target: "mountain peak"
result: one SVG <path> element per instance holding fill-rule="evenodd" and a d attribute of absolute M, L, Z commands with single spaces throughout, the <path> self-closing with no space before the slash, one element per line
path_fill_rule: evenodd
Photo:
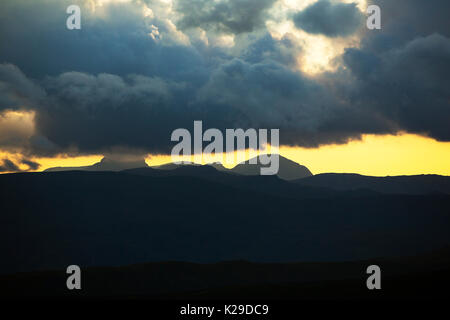
<path fill-rule="evenodd" d="M 312 174 L 308 168 L 293 161 L 280 155 L 279 156 L 279 171 L 277 175 L 280 178 L 284 180 L 294 180 L 307 177 L 312 176 Z M 260 175 L 260 168 L 266 166 L 261 164 L 260 156 L 257 157 L 253 158 L 239 164 L 231 170 L 233 172 L 237 174 L 246 175 Z M 250 162 L 256 160 L 256 164 L 250 164 Z"/>
<path fill-rule="evenodd" d="M 149 167 L 146 163 L 144 158 L 141 159 L 135 158 L 130 159 L 126 158 L 121 158 L 104 156 L 101 161 L 89 166 L 71 167 L 55 167 L 44 170 L 47 172 L 64 171 L 82 170 L 83 171 L 119 171 L 136 168 Z"/>

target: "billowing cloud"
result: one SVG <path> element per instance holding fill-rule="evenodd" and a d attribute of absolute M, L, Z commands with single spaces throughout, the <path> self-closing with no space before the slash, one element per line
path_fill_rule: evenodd
<path fill-rule="evenodd" d="M 193 120 L 202 120 L 205 127 L 230 128 L 279 128 L 281 143 L 313 147 L 330 143 L 342 143 L 366 133 L 382 134 L 403 131 L 427 134 L 437 139 L 449 141 L 450 65 L 449 23 L 442 11 L 422 1 L 395 1 L 406 6 L 398 7 L 391 2 L 381 1 L 383 29 L 358 33 L 360 45 L 346 49 L 344 54 L 336 59 L 337 71 L 322 73 L 312 77 L 301 72 L 298 58 L 302 53 L 302 40 L 287 31 L 280 36 L 273 36 L 265 27 L 273 1 L 196 1 L 189 9 L 186 2 L 148 1 L 108 2 L 94 10 L 83 7 L 82 30 L 68 31 L 65 27 L 65 5 L 70 2 L 51 0 L 43 1 L 5 0 L 0 3 L 0 38 L 1 44 L 0 63 L 0 112 L 34 112 L 32 126 L 21 126 L 11 120 L 0 122 L 0 149 L 20 151 L 28 157 L 35 155 L 51 155 L 70 151 L 91 154 L 105 153 L 118 148 L 139 153 L 168 153 L 173 145 L 170 139 L 171 132 L 178 128 L 192 128 Z M 300 12 L 304 15 L 317 6 L 328 6 L 315 21 L 315 30 L 330 37 L 344 36 L 354 32 L 361 14 L 354 4 L 320 1 Z M 210 45 L 209 38 L 196 27 L 217 33 L 233 33 L 232 47 Z M 423 8 L 429 18 L 408 26 Z M 295 12 L 286 12 L 285 22 L 289 25 Z M 401 21 L 394 20 L 395 10 L 403 12 Z M 193 8 L 205 4 L 197 12 Z"/>
<path fill-rule="evenodd" d="M 17 164 L 13 161 L 7 158 L 0 160 L 0 172 L 19 172 L 33 170 L 31 171 L 37 170 L 40 166 L 39 164 L 31 160 L 23 158 L 24 159 L 19 160 L 19 163 L 26 166 L 28 168 L 24 169 L 21 169 L 18 164 Z"/>
<path fill-rule="evenodd" d="M 0 111 L 7 109 L 17 109 L 29 107 L 37 107 L 33 104 L 45 95 L 43 90 L 24 75 L 22 71 L 17 66 L 10 64 L 0 64 Z"/>
<path fill-rule="evenodd" d="M 397 123 L 403 129 L 411 132 L 428 134 L 439 140 L 450 140 L 450 128 L 448 124 L 450 117 L 450 78 L 446 70 L 450 70 L 450 39 L 439 35 L 435 34 L 425 37 L 415 39 L 400 48 L 398 48 L 377 54 L 355 49 L 347 50 L 344 59 L 352 72 L 357 78 L 354 84 L 356 88 L 355 92 L 361 103 L 365 103 L 378 112 L 382 113 L 392 121 Z"/>
<path fill-rule="evenodd" d="M 14 111 L 8 110 L 0 113 L 0 149 L 12 151 L 21 151 L 21 149 L 28 147 L 29 141 L 35 133 L 34 118 L 35 113 L 32 111 Z"/>
<path fill-rule="evenodd" d="M 28 170 L 36 170 L 40 167 L 39 163 L 35 162 L 31 160 L 26 159 L 22 159 L 21 163 L 27 166 L 28 166 Z"/>
<path fill-rule="evenodd" d="M 450 36 L 448 19 L 442 10 L 450 9 L 449 1 L 437 1 L 432 3 L 413 0 L 409 1 L 372 1 L 383 9 L 383 29 L 372 33 L 368 32 L 360 48 L 347 49 L 343 57 L 344 62 L 348 67 L 354 78 L 351 84 L 352 88 L 352 103 L 360 104 L 381 115 L 405 131 L 428 135 L 438 140 L 450 141 L 450 128 L 447 124 L 450 120 L 450 76 L 446 70 L 450 70 Z M 401 16 L 394 16 L 395 11 Z"/>
<path fill-rule="evenodd" d="M 390 44 L 395 44 L 395 42 L 403 40 L 411 40 L 417 37 L 431 35 L 429 34 L 438 33 L 450 38 L 450 31 L 448 17 L 448 13 L 450 9 L 450 2 L 445 0 L 422 1 L 420 0 L 398 0 L 394 1 L 388 0 L 369 0 L 368 4 L 378 5 L 381 9 L 382 15 L 382 29 L 378 32 L 367 33 L 366 37 L 370 38 L 374 37 L 383 38 L 387 45 L 387 38 L 390 38 Z"/>
<path fill-rule="evenodd" d="M 11 172 L 20 171 L 20 169 L 15 163 L 8 159 L 4 159 L 2 160 L 3 164 L 0 165 L 0 172 Z"/>
<path fill-rule="evenodd" d="M 215 30 L 219 32 L 238 34 L 246 32 L 251 32 L 260 27 L 264 26 L 265 18 L 267 11 L 277 0 L 220 0 L 216 1 L 204 0 L 176 0 L 176 10 L 181 13 L 182 17 L 177 25 L 182 29 L 194 28 L 199 27 L 206 30 Z"/>
<path fill-rule="evenodd" d="M 49 75 L 54 76 L 65 72 L 76 71 L 95 74 L 103 72 L 120 75 L 126 75 L 132 73 L 182 79 L 192 81 L 195 77 L 200 78 L 206 71 L 201 57 L 195 48 L 180 41 L 177 31 L 167 19 L 145 15 L 145 6 L 138 1 L 122 2 L 108 2 L 94 11 L 82 1 L 60 0 L 43 1 L 5 0 L 0 3 L 0 37 L 2 44 L 0 62 L 8 62 L 17 66 L 30 77 L 39 78 Z M 80 4 L 82 12 L 82 29 L 74 31 L 66 30 L 66 8 L 73 3 Z M 151 36 L 156 28 L 163 43 Z"/>
<path fill-rule="evenodd" d="M 357 7 L 355 3 L 341 3 L 328 0 L 319 0 L 301 11 L 295 14 L 293 18 L 295 26 L 309 33 L 316 34 L 322 34 L 329 37 L 343 37 L 351 35 L 359 28 L 363 26 L 364 17 L 361 11 Z"/>
<path fill-rule="evenodd" d="M 290 34 L 287 34 L 280 39 L 274 39 L 268 32 L 251 41 L 248 42 L 240 54 L 240 58 L 250 63 L 256 63 L 266 61 L 273 61 L 292 68 L 295 68 L 298 61 L 298 55 L 302 53 L 302 48 Z"/>
<path fill-rule="evenodd" d="M 176 83 L 154 77 L 131 75 L 124 77 L 108 74 L 100 74 L 96 76 L 84 73 L 70 72 L 45 80 L 45 87 L 50 97 L 37 115 L 37 129 L 57 145 L 63 148 L 68 148 L 74 144 L 82 151 L 93 152 L 115 146 L 126 146 L 137 149 L 141 148 L 153 151 L 167 151 L 168 140 L 174 125 L 184 125 L 190 117 L 186 103 L 190 95 L 188 85 L 183 83 Z"/>

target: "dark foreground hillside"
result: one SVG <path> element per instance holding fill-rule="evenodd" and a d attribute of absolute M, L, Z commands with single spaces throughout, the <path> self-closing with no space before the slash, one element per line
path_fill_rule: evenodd
<path fill-rule="evenodd" d="M 65 270 L 27 273 L 0 276 L 0 296 L 8 298 L 40 297 L 81 298 L 174 299 L 188 299 L 192 302 L 196 300 L 215 299 L 228 300 L 251 299 L 257 301 L 275 300 L 358 299 L 449 299 L 448 288 L 450 284 L 450 251 L 448 248 L 428 254 L 407 258 L 385 259 L 379 258 L 366 261 L 323 263 L 287 263 L 267 264 L 239 261 L 210 264 L 199 264 L 180 262 L 169 262 L 153 263 L 120 267 L 96 267 L 82 270 L 82 282 L 80 291 L 67 291 L 65 284 L 67 276 Z M 372 292 L 366 288 L 366 281 L 368 276 L 365 272 L 366 268 L 373 264 L 379 265 L 382 271 L 381 290 Z"/>
<path fill-rule="evenodd" d="M 0 248 L 1 256 L 0 273 L 7 273 L 62 269 L 73 264 L 83 266 L 114 266 L 163 261 L 178 261 L 208 263 L 235 260 L 259 262 L 332 261 L 358 260 L 382 257 L 413 255 L 450 245 L 450 196 L 443 194 L 413 195 L 388 195 L 360 191 L 338 192 L 321 188 L 300 186 L 272 177 L 238 177 L 238 180 L 206 179 L 191 174 L 166 176 L 140 175 L 123 172 L 56 172 L 0 175 Z"/>
<path fill-rule="evenodd" d="M 377 177 L 366 176 L 355 174 L 348 174 L 326 173 L 295 180 L 294 182 L 300 185 L 312 187 L 325 187 L 341 191 L 349 191 L 361 189 L 366 189 L 385 194 L 428 194 L 439 193 L 450 194 L 450 177 L 446 176 L 432 175 L 399 176 Z"/>

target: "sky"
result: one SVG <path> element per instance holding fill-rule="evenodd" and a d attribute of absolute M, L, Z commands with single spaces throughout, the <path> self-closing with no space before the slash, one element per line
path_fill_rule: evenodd
<path fill-rule="evenodd" d="M 54 166 L 72 166 L 93 164 L 108 154 L 122 154 L 146 158 L 149 165 L 170 162 L 171 132 L 178 128 L 193 128 L 193 120 L 202 120 L 205 128 L 276 128 L 280 130 L 280 154 L 308 167 L 313 173 L 334 172 L 351 172 L 369 175 L 436 174 L 450 175 L 450 24 L 448 17 L 450 2 L 445 0 L 345 0 L 70 0 L 1 0 L 0 5 L 0 172 L 39 171 Z M 366 26 L 366 7 L 374 4 L 381 8 L 382 30 L 369 30 Z M 68 30 L 66 9 L 71 3 L 81 7 L 81 30 Z"/>

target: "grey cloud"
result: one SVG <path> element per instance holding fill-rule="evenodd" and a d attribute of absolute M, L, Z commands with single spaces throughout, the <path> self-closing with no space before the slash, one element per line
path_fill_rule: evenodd
<path fill-rule="evenodd" d="M 21 163 L 27 165 L 29 170 L 37 170 L 40 166 L 40 164 L 31 160 L 25 159 L 23 159 L 22 158 Z"/>
<path fill-rule="evenodd" d="M 44 91 L 36 85 L 30 80 L 15 66 L 11 64 L 0 64 L 0 111 L 6 109 L 15 109 L 27 107 L 37 107 L 32 103 L 44 97 Z"/>
<path fill-rule="evenodd" d="M 370 0 L 369 4 L 379 5 L 382 11 L 382 30 L 365 32 L 360 49 L 347 49 L 342 59 L 355 79 L 346 85 L 351 92 L 349 96 L 351 103 L 357 104 L 386 119 L 397 126 L 400 130 L 428 135 L 441 141 L 450 141 L 450 130 L 448 124 L 450 120 L 450 77 L 447 70 L 450 70 L 450 31 L 447 13 L 450 9 L 450 2 L 445 0 L 426 1 L 414 0 Z"/>
<path fill-rule="evenodd" d="M 413 0 L 398 0 L 394 1 L 388 0 L 371 0 L 367 3 L 377 5 L 381 8 L 382 17 L 382 30 L 377 30 L 367 31 L 362 39 L 362 46 L 366 51 L 370 51 L 374 53 L 379 53 L 383 51 L 387 51 L 404 46 L 409 42 L 419 37 L 425 37 L 435 33 L 450 38 L 450 32 L 448 14 L 450 10 L 450 2 L 446 0 L 435 0 L 431 1 Z"/>
<path fill-rule="evenodd" d="M 331 94 L 327 86 L 316 81 L 306 78 L 299 73 L 291 70 L 280 64 L 270 60 L 252 64 L 241 60 L 235 59 L 214 72 L 209 83 L 199 91 L 199 101 L 214 110 L 232 110 L 236 118 L 227 117 L 233 126 L 261 128 L 281 128 L 280 138 L 282 144 L 313 147 L 332 142 L 344 142 L 351 138 L 357 138 L 362 133 L 374 133 L 387 132 L 391 130 L 390 125 L 381 118 L 375 117 L 366 109 L 359 109 L 355 106 L 342 102 L 341 97 Z"/>
<path fill-rule="evenodd" d="M 372 0 L 369 4 L 379 5 L 382 11 L 382 30 L 367 32 L 359 49 L 348 49 L 343 56 L 344 61 L 355 78 L 350 85 L 352 89 L 351 98 L 352 103 L 359 104 L 363 108 L 367 108 L 396 124 L 401 130 L 428 135 L 441 141 L 450 141 L 450 130 L 448 124 L 450 120 L 450 77 L 447 70 L 450 70 L 450 31 L 447 13 L 450 9 L 450 2 L 442 0 L 430 1 L 408 0 L 389 1 L 381 0 Z"/>
<path fill-rule="evenodd" d="M 176 0 L 176 9 L 184 16 L 177 24 L 181 29 L 185 29 L 199 27 L 208 30 L 214 29 L 219 32 L 231 33 L 238 34 L 247 32 L 251 32 L 264 25 L 266 12 L 277 0 L 222 0 L 218 1 L 202 0 Z"/>
<path fill-rule="evenodd" d="M 30 170 L 37 170 L 40 166 L 41 165 L 31 160 L 27 159 L 24 158 L 20 160 L 20 163 L 25 165 L 29 168 L 25 170 L 20 169 L 18 165 L 11 160 L 6 158 L 2 160 L 2 164 L 0 164 L 0 172 L 22 172 Z"/>
<path fill-rule="evenodd" d="M 415 39 L 403 46 L 392 50 L 375 53 L 357 49 L 347 50 L 344 60 L 358 80 L 355 82 L 357 99 L 384 115 L 392 121 L 398 123 L 400 127 L 410 132 L 425 133 L 439 140 L 450 141 L 450 128 L 448 124 L 450 120 L 450 78 L 448 72 L 450 68 L 450 39 L 440 35 L 435 34 L 429 36 Z"/>
<path fill-rule="evenodd" d="M 0 172 L 15 172 L 20 171 L 20 169 L 15 163 L 8 159 L 3 159 L 3 163 L 4 164 L 0 165 Z"/>
<path fill-rule="evenodd" d="M 96 74 L 101 72 L 122 75 L 134 73 L 181 80 L 202 81 L 207 71 L 199 54 L 194 47 L 168 40 L 174 31 L 168 27 L 164 19 L 146 17 L 142 10 L 142 6 L 136 1 L 128 3 L 112 3 L 102 6 L 100 18 L 92 13 L 84 1 L 60 0 L 35 1 L 19 0 L 2 0 L 0 4 L 0 39 L 2 46 L 0 53 L 0 63 L 7 62 L 19 66 L 21 70 L 29 76 L 38 79 L 48 75 L 55 76 L 65 72 L 76 71 Z M 80 5 L 82 12 L 82 29 L 69 31 L 66 27 L 66 7 L 74 3 Z M 165 41 L 158 42 L 150 36 L 155 25 Z"/>
<path fill-rule="evenodd" d="M 296 27 L 312 34 L 322 34 L 331 37 L 343 37 L 351 35 L 359 28 L 364 25 L 363 22 L 364 16 L 354 3 L 337 3 L 327 0 L 320 0 L 294 15 L 293 19 Z"/>
<path fill-rule="evenodd" d="M 394 1 L 388 0 L 368 0 L 369 4 L 377 5 L 381 8 L 382 16 L 382 30 L 377 33 L 369 33 L 366 35 L 379 34 L 390 34 L 391 36 L 395 33 L 397 37 L 402 36 L 410 40 L 415 37 L 428 35 L 434 33 L 439 33 L 448 37 L 450 36 L 450 30 L 448 26 L 448 13 L 450 10 L 450 2 L 446 0 L 435 0 L 431 1 L 415 0 L 398 0 Z"/>
<path fill-rule="evenodd" d="M 82 153 L 101 153 L 119 147 L 145 152 L 168 153 L 171 147 L 170 134 L 175 128 L 192 128 L 193 120 L 203 120 L 205 127 L 228 128 L 280 128 L 282 144 L 309 146 L 331 143 L 343 143 L 364 133 L 395 133 L 401 130 L 425 133 L 442 140 L 450 140 L 448 131 L 449 75 L 449 38 L 442 28 L 449 23 L 443 21 L 435 8 L 436 23 L 419 21 L 413 33 L 406 32 L 383 11 L 383 31 L 365 32 L 360 49 L 347 49 L 341 59 L 347 67 L 311 78 L 294 69 L 301 47 L 288 36 L 280 40 L 261 30 L 238 35 L 239 50 L 232 52 L 223 49 L 165 42 L 163 17 L 159 20 L 145 20 L 133 7 L 136 3 L 106 6 L 103 19 L 91 20 L 88 15 L 81 33 L 72 33 L 62 28 L 51 29 L 61 23 L 65 25 L 64 17 L 55 22 L 53 7 L 25 6 L 21 0 L 16 3 L 29 11 L 14 13 L 29 23 L 30 28 L 40 32 L 42 42 L 38 43 L 18 26 L 24 23 L 12 22 L 13 29 L 0 28 L 1 43 L 11 44 L 0 51 L 0 59 L 12 63 L 0 65 L 0 100 L 3 108 L 25 107 L 36 111 L 36 134 L 21 144 L 27 155 L 50 155 L 71 150 Z M 252 30 L 263 20 L 264 10 L 251 27 L 226 27 L 221 20 L 210 20 L 211 27 L 229 32 Z M 155 41 L 147 35 L 153 22 L 163 31 L 162 41 Z M 0 17 L 10 19 L 13 1 L 2 1 Z M 422 5 L 430 10 L 430 5 L 413 0 L 418 9 L 408 8 L 409 12 L 419 12 Z M 241 6 L 242 12 L 236 12 L 237 21 L 247 14 L 245 6 Z M 49 20 L 39 18 L 40 9 Z M 34 53 L 30 55 L 21 54 L 20 50 Z M 254 3 L 257 15 L 259 6 Z"/>
<path fill-rule="evenodd" d="M 124 77 L 108 74 L 93 75 L 75 72 L 65 73 L 55 77 L 48 77 L 42 84 L 47 95 L 37 111 L 36 118 L 37 135 L 32 138 L 27 146 L 29 154 L 42 155 L 64 152 L 74 147 L 81 153 L 107 152 L 118 147 L 125 147 L 136 151 L 169 153 L 171 148 L 170 135 L 175 128 L 191 128 L 194 120 L 203 120 L 205 127 L 228 128 L 281 128 L 281 139 L 283 144 L 312 146 L 337 141 L 343 142 L 350 137 L 358 137 L 361 132 L 379 132 L 384 124 L 372 119 L 370 114 L 341 103 L 335 96 L 329 94 L 326 87 L 270 59 L 255 63 L 235 59 L 224 64 L 211 74 L 210 80 L 201 89 L 195 89 L 192 85 L 155 78 L 133 75 Z M 41 143 L 43 139 L 49 142 Z"/>
<path fill-rule="evenodd" d="M 248 62 L 253 63 L 263 62 L 268 60 L 277 62 L 283 65 L 295 68 L 297 64 L 297 58 L 302 50 L 301 46 L 295 42 L 291 35 L 287 34 L 280 40 L 273 38 L 268 32 L 258 37 L 249 40 L 247 45 L 240 55 L 240 58 Z"/>
<path fill-rule="evenodd" d="M 101 74 L 97 76 L 74 72 L 47 79 L 45 86 L 50 97 L 45 106 L 40 109 L 36 119 L 38 131 L 48 138 L 55 144 L 63 149 L 75 145 L 82 151 L 93 152 L 119 146 L 156 151 L 167 152 L 167 147 L 172 125 L 176 125 L 188 118 L 186 106 L 183 100 L 189 98 L 189 91 L 185 84 L 166 81 L 161 79 L 134 75 L 123 77 L 107 74 Z"/>

